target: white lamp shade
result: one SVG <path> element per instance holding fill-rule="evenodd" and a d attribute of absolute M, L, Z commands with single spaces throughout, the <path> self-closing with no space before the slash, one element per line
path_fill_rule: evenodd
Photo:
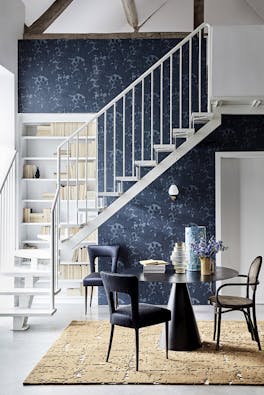
<path fill-rule="evenodd" d="M 179 193 L 178 187 L 174 184 L 173 183 L 170 187 L 168 192 L 170 196 L 177 196 Z"/>

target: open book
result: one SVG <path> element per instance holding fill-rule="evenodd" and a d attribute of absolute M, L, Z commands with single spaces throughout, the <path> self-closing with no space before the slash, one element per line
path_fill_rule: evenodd
<path fill-rule="evenodd" d="M 157 260 L 150 259 L 146 260 L 142 260 L 138 261 L 144 266 L 153 265 L 164 265 L 169 264 L 166 261 L 162 260 Z"/>

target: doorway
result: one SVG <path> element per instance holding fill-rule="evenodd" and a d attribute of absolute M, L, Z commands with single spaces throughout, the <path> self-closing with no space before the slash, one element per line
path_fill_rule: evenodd
<path fill-rule="evenodd" d="M 218 256 L 217 264 L 236 269 L 239 273 L 244 274 L 248 273 L 249 266 L 255 256 L 259 255 L 264 256 L 264 152 L 218 152 L 216 158 L 216 238 L 224 241 L 224 244 L 228 246 L 228 250 Z M 259 290 L 257 294 L 257 303 L 264 303 L 263 293 Z M 260 288 L 264 287 L 264 269 L 260 274 Z M 232 290 L 232 294 L 238 294 L 237 288 Z M 239 290 L 244 296 L 244 292 L 240 287 Z"/>

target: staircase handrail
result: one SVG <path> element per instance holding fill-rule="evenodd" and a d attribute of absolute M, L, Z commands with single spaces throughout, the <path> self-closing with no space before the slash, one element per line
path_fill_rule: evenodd
<path fill-rule="evenodd" d="M 98 112 L 87 122 L 85 123 L 79 128 L 60 144 L 57 148 L 57 153 L 60 149 L 66 143 L 71 140 L 88 125 L 92 122 L 98 118 L 129 92 L 137 85 L 141 82 L 173 54 L 178 50 L 191 39 L 200 31 L 202 31 L 206 26 L 208 29 L 208 37 L 210 41 L 211 32 L 209 23 L 204 22 L 204 23 L 200 25 L 192 32 L 182 40 L 174 47 L 155 63 L 142 74 L 135 80 L 126 88 L 106 105 Z M 210 93 L 210 79 L 208 77 L 208 90 Z M 210 77 L 210 69 L 208 71 L 208 76 Z"/>
<path fill-rule="evenodd" d="M 6 172 L 6 174 L 2 182 L 0 189 L 0 195 L 3 189 L 10 172 L 12 168 L 14 162 L 16 158 L 17 152 L 18 151 L 15 151 L 12 156 L 10 162 L 10 164 Z"/>

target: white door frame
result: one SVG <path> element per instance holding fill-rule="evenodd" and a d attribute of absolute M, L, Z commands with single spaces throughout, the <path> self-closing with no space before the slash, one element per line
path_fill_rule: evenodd
<path fill-rule="evenodd" d="M 260 158 L 264 159 L 264 151 L 232 151 L 228 152 L 216 152 L 215 155 L 215 218 L 216 240 L 222 240 L 221 217 L 221 160 L 226 158 L 231 159 L 256 159 Z M 218 266 L 222 266 L 221 259 L 221 253 L 216 255 L 216 262 Z"/>

